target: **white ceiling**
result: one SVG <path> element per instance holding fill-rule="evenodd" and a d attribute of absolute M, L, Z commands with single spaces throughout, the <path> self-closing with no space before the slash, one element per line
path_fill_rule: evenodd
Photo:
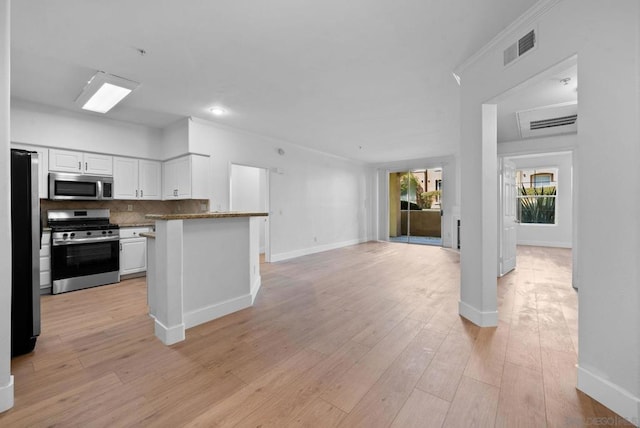
<path fill-rule="evenodd" d="M 497 103 L 498 115 L 498 129 L 497 133 L 498 143 L 522 140 L 518 126 L 516 112 L 551 106 L 562 103 L 577 102 L 578 94 L 577 56 L 566 61 L 562 64 L 535 77 L 518 89 L 511 91 L 508 96 Z M 563 133 L 563 128 L 557 128 L 558 133 Z M 562 80 L 567 78 L 571 79 L 565 84 Z"/>
<path fill-rule="evenodd" d="M 79 111 L 73 102 L 88 79 L 98 70 L 141 82 L 141 86 L 106 116 L 160 128 L 186 115 L 203 118 L 338 155 L 370 162 L 381 162 L 448 154 L 459 135 L 459 89 L 450 72 L 536 2 L 536 0 L 285 0 L 128 0 L 33 0 L 12 2 L 12 97 Z M 223 104 L 230 114 L 212 119 L 207 109 L 214 104 Z"/>

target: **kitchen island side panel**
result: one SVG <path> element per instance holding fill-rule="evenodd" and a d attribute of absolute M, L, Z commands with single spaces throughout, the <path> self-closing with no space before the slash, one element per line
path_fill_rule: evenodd
<path fill-rule="evenodd" d="M 251 306 L 251 264 L 250 217 L 245 217 L 214 219 L 196 219 L 184 221 L 183 238 L 183 267 L 184 271 L 183 308 L 185 326 L 188 328 L 246 307 Z"/>

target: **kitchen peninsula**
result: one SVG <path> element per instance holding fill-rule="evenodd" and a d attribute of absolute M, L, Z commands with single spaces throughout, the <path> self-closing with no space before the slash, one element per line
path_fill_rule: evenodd
<path fill-rule="evenodd" d="M 168 345 L 184 340 L 187 329 L 248 307 L 252 305 L 261 284 L 259 257 L 259 225 L 267 213 L 241 212 L 214 212 L 191 214 L 148 214 L 145 218 L 155 221 L 155 234 L 147 234 L 148 264 L 147 276 L 149 313 L 155 320 L 155 334 L 164 343 Z"/>

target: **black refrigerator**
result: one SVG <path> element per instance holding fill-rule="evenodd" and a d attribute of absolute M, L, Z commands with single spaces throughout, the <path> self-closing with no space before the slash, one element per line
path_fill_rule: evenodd
<path fill-rule="evenodd" d="M 11 230 L 12 252 L 12 287 L 11 332 L 12 336 L 11 355 L 15 356 L 29 353 L 34 349 L 40 330 L 40 260 L 39 255 L 41 234 L 40 211 L 40 204 L 38 188 L 39 177 L 38 170 L 38 154 L 34 152 L 12 149 L 11 154 Z"/>

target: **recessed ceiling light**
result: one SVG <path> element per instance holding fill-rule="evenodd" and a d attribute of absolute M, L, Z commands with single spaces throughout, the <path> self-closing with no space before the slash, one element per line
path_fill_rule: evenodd
<path fill-rule="evenodd" d="M 134 90 L 140 83 L 117 76 L 98 71 L 89 81 L 75 101 L 82 109 L 88 110 L 101 113 L 106 113 Z"/>
<path fill-rule="evenodd" d="M 218 116 L 226 114 L 227 111 L 223 108 L 218 106 L 216 106 L 209 109 L 212 114 Z"/>

